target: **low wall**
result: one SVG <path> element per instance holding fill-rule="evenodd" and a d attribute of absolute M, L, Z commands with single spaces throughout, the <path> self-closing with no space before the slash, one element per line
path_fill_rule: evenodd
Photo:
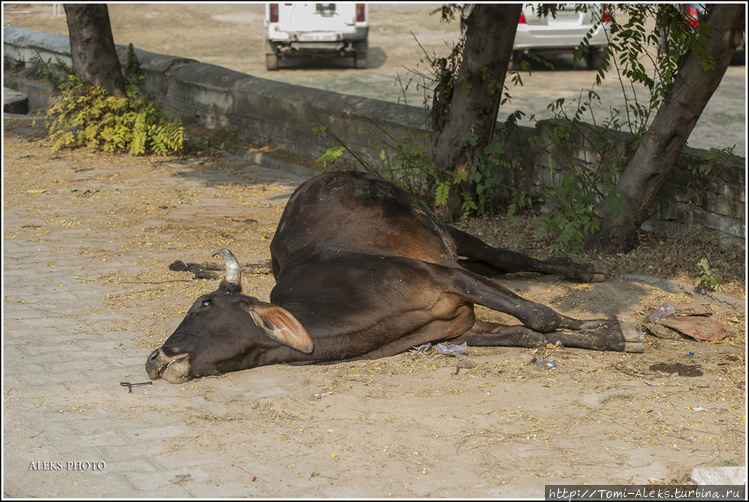
<path fill-rule="evenodd" d="M 338 146 L 332 140 L 322 138 L 312 130 L 321 126 L 327 127 L 374 168 L 381 167 L 380 145 L 409 137 L 409 133 L 424 134 L 429 128 L 421 108 L 270 81 L 190 59 L 152 53 L 136 49 L 142 70 L 146 73 L 145 90 L 177 116 L 194 121 L 206 128 L 232 132 L 240 139 L 259 145 L 266 145 L 308 158 L 317 159 L 331 146 Z M 653 217 L 644 224 L 642 229 L 674 233 L 699 225 L 718 232 L 723 241 L 745 245 L 745 159 L 734 156 L 707 176 L 690 174 L 689 167 L 707 163 L 707 151 L 686 148 L 666 183 L 677 199 L 668 203 L 657 201 L 653 208 Z M 27 65 L 38 52 L 44 60 L 58 58 L 70 65 L 69 37 L 4 25 L 4 65 Z M 532 192 L 548 172 L 548 152 L 531 145 L 530 138 L 553 126 L 553 121 L 539 121 L 535 128 L 520 127 L 513 136 L 511 148 L 522 158 L 521 171 L 497 173 L 502 184 L 511 183 L 520 190 Z M 43 92 L 18 82 L 15 90 L 43 96 L 30 99 L 30 108 L 46 107 L 49 99 Z M 632 138 L 627 134 L 612 134 L 611 141 L 623 145 Z M 692 196 L 695 184 L 706 188 L 697 200 Z M 506 195 L 499 190 L 495 196 L 498 203 L 506 202 Z M 127 48 L 118 45 L 120 57 L 124 64 Z M 581 152 L 583 156 L 596 154 Z"/>
<path fill-rule="evenodd" d="M 381 144 L 386 138 L 367 117 L 376 119 L 378 126 L 396 138 L 407 138 L 409 122 L 421 117 L 423 122 L 414 126 L 424 128 L 423 111 L 419 108 L 396 106 L 386 102 L 271 81 L 189 59 L 152 53 L 135 48 L 141 68 L 146 74 L 145 87 L 147 92 L 162 103 L 169 111 L 187 121 L 192 120 L 207 128 L 234 131 L 238 138 L 259 145 L 267 145 L 298 155 L 315 159 L 321 156 L 329 146 L 336 146 L 331 140 L 319 137 L 312 129 L 324 126 L 335 132 L 349 146 L 357 151 L 368 163 L 380 163 L 380 150 L 371 143 Z M 71 66 L 69 37 L 4 25 L 4 58 L 6 64 L 27 64 L 38 52 L 45 61 L 59 59 Z M 126 46 L 117 46 L 121 61 L 125 64 Z M 359 134 L 362 129 L 373 129 L 368 135 Z"/>

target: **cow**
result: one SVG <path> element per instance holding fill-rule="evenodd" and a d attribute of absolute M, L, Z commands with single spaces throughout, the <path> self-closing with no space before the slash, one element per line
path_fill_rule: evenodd
<path fill-rule="evenodd" d="M 603 281 L 607 272 L 602 266 L 568 258 L 541 260 L 489 245 L 467 233 L 441 222 L 418 198 L 380 177 L 360 172 L 334 172 L 317 175 L 299 186 L 288 201 L 270 246 L 273 275 L 277 281 L 267 302 L 242 294 L 240 263 L 231 251 L 221 248 L 214 252 L 225 260 L 226 273 L 215 292 L 199 296 L 168 340 L 146 358 L 147 376 L 179 384 L 194 378 L 282 363 L 307 364 L 392 356 L 424 343 L 449 342 L 474 346 L 538 347 L 551 342 L 584 349 L 643 352 L 643 335 L 635 325 L 610 318 L 578 321 L 518 295 L 486 276 L 524 271 L 557 274 L 575 281 Z M 474 304 L 515 316 L 521 325 L 504 325 L 475 319 Z"/>

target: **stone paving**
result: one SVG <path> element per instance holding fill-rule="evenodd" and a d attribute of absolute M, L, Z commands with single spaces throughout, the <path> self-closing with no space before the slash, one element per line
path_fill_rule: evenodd
<path fill-rule="evenodd" d="M 125 351 L 122 358 L 112 362 L 111 354 L 118 344 L 90 331 L 99 324 L 122 319 L 118 314 L 103 315 L 98 319 L 85 319 L 78 315 L 82 305 L 98 303 L 104 293 L 92 285 L 71 279 L 70 269 L 56 258 L 56 250 L 50 246 L 8 240 L 4 244 L 4 395 L 5 401 L 4 494 L 13 497 L 42 496 L 136 496 L 147 488 L 151 496 L 189 496 L 182 486 L 168 483 L 169 469 L 143 456 L 160 451 L 160 439 L 178 431 L 168 416 L 123 419 L 106 409 L 107 400 L 135 399 L 136 395 L 124 394 L 112 377 L 113 369 L 119 369 L 121 374 L 136 374 L 144 359 L 139 351 Z M 5 212 L 6 225 L 13 224 L 17 214 Z M 55 266 L 46 266 L 50 260 L 55 260 Z M 158 478 L 167 480 L 161 487 Z"/>
<path fill-rule="evenodd" d="M 92 235 L 73 230 L 67 240 L 54 232 L 55 239 L 8 239 L 6 235 L 28 223 L 30 215 L 6 204 L 4 208 L 3 271 L 3 497 L 191 497 L 246 496 L 254 493 L 248 473 L 222 484 L 220 492 L 197 461 L 169 456 L 169 442 L 189 432 L 183 415 L 152 411 L 152 407 L 139 410 L 145 395 L 157 393 L 152 386 L 134 387 L 131 394 L 120 382 L 148 382 L 143 366 L 148 351 L 134 342 L 141 334 L 124 329 L 133 313 L 102 310 L 103 299 L 113 291 L 87 277 L 93 271 L 84 265 L 88 259 L 80 255 L 82 234 L 89 245 L 103 247 L 117 240 L 120 230 L 114 227 L 109 234 Z M 271 171 L 239 158 L 253 176 L 281 180 L 287 189 L 282 198 L 277 192 L 267 193 L 273 204 L 282 203 L 303 177 Z M 97 276 L 120 271 L 128 264 L 117 259 L 89 261 Z M 161 385 L 162 398 L 181 400 L 179 388 Z M 247 479 L 246 484 L 235 479 Z"/>

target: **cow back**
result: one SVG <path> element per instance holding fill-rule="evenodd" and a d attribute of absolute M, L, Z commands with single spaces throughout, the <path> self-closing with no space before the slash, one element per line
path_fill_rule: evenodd
<path fill-rule="evenodd" d="M 445 227 L 420 200 L 394 184 L 375 176 L 360 172 L 332 172 L 319 175 L 302 184 L 291 197 L 286 207 L 271 245 L 274 272 L 277 276 L 290 256 L 305 252 L 311 260 L 320 259 L 324 254 L 323 250 L 357 250 L 375 254 L 403 256 L 434 263 L 457 259 L 455 246 Z"/>

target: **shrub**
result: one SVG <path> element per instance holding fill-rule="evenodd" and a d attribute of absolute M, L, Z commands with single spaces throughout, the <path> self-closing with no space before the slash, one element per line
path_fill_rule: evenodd
<path fill-rule="evenodd" d="M 148 153 L 164 155 L 181 151 L 185 140 L 184 128 L 180 119 L 170 120 L 166 111 L 146 95 L 136 96 L 132 87 L 126 98 L 116 98 L 102 88 L 81 80 L 74 76 L 70 76 L 57 100 L 47 111 L 46 126 L 53 141 L 53 151 L 84 146 L 111 152 L 128 152 L 134 155 L 142 155 Z"/>

